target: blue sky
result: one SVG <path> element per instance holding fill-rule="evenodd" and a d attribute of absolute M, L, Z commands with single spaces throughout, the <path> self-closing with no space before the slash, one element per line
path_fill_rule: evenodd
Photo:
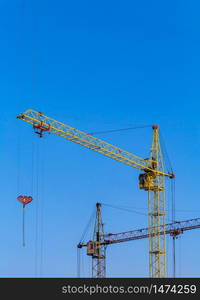
<path fill-rule="evenodd" d="M 76 277 L 76 247 L 97 201 L 114 205 L 131 207 L 143 212 L 147 209 L 147 195 L 138 189 L 138 171 L 99 155 L 70 142 L 52 135 L 40 140 L 34 135 L 30 126 L 16 119 L 16 115 L 28 108 L 32 108 L 86 132 L 152 124 L 159 123 L 176 177 L 176 219 L 181 220 L 200 217 L 199 190 L 198 182 L 200 149 L 199 144 L 199 100 L 200 38 L 199 1 L 194 1 L 79 1 L 13 0 L 8 2 L 0 0 L 0 33 L 1 45 L 0 49 L 1 115 L 0 121 L 1 165 L 1 224 L 0 228 L 1 244 L 1 277 Z M 148 240 L 111 246 L 107 252 L 107 275 L 113 277 L 139 277 L 148 276 Z M 198 255 L 200 248 L 197 229 L 185 234 L 177 240 L 177 276 L 199 277 Z M 151 140 L 151 128 L 103 135 L 99 137 L 142 157 L 148 156 Z M 147 226 L 147 216 L 102 207 L 106 232 L 118 232 Z M 19 193 L 33 195 L 34 201 L 26 208 L 26 248 L 21 247 L 21 225 L 22 209 L 16 199 Z M 90 276 L 90 260 L 83 254 L 83 276 Z M 171 276 L 171 243 L 168 238 L 168 275 Z M 166 205 L 170 210 L 170 198 Z"/>

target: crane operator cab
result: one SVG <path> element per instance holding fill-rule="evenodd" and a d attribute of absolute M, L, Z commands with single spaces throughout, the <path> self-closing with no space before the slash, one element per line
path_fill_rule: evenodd
<path fill-rule="evenodd" d="M 94 241 L 89 241 L 87 244 L 87 254 L 88 256 L 92 256 L 93 258 L 97 258 L 101 259 L 105 258 L 105 256 L 101 254 L 100 247 L 100 242 Z"/>
<path fill-rule="evenodd" d="M 142 173 L 144 174 L 140 174 L 139 177 L 139 188 L 141 189 L 148 190 L 152 190 L 154 189 L 154 185 L 153 178 L 152 174 L 148 173 Z"/>
<path fill-rule="evenodd" d="M 90 240 L 87 244 L 87 255 L 92 256 L 97 254 L 97 242 L 91 241 Z"/>
<path fill-rule="evenodd" d="M 164 189 L 165 188 L 158 183 L 160 182 L 156 180 L 156 178 L 157 176 L 151 172 L 147 172 L 139 175 L 139 187 L 140 189 L 144 189 L 146 191 L 163 191 Z"/>

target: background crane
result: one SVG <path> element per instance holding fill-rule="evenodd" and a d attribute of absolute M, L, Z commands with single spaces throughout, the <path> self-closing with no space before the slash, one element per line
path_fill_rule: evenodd
<path fill-rule="evenodd" d="M 159 127 L 156 125 L 153 126 L 153 134 L 152 145 L 150 151 L 150 155 L 148 159 L 141 158 L 118 147 L 112 145 L 106 142 L 96 138 L 87 133 L 81 131 L 48 117 L 39 112 L 29 109 L 16 117 L 33 125 L 35 131 L 41 138 L 45 132 L 53 133 L 66 139 L 72 141 L 97 152 L 116 160 L 142 171 L 142 172 L 139 176 L 139 188 L 148 192 L 148 213 L 149 247 L 149 276 L 158 278 L 162 277 L 166 277 L 166 244 L 165 229 L 161 235 L 161 228 L 165 228 L 166 219 L 165 204 L 165 177 L 174 178 L 174 174 L 165 173 L 162 156 L 159 138 Z"/>
<path fill-rule="evenodd" d="M 95 243 L 90 243 L 90 246 L 88 246 L 88 253 L 91 252 L 92 258 L 92 276 L 93 278 L 98 277 L 96 278 L 101 278 L 105 277 L 106 271 L 106 248 L 104 244 L 103 245 L 104 239 L 104 226 L 102 220 L 101 208 L 101 204 L 97 202 L 96 207 L 96 216 L 94 230 L 93 237 L 93 241 L 95 241 Z M 95 249 L 93 247 L 94 245 Z"/>
<path fill-rule="evenodd" d="M 106 247 L 109 245 L 121 243 L 140 239 L 149 238 L 150 232 L 155 232 L 155 230 L 149 231 L 149 228 L 143 228 L 124 232 L 116 233 L 110 233 L 104 234 L 102 219 L 101 207 L 101 203 L 96 203 L 96 217 L 94 231 L 93 240 L 86 242 L 80 242 L 77 246 L 78 249 L 85 247 L 87 248 L 87 255 L 91 256 L 92 260 L 92 277 L 106 277 Z M 191 219 L 182 221 L 176 221 L 165 225 L 165 229 L 163 225 L 160 230 L 160 235 L 168 234 L 172 237 L 174 241 L 179 235 L 187 231 L 200 228 L 200 218 Z M 98 268 L 100 269 L 95 269 L 95 266 L 104 266 Z M 175 260 L 174 263 L 174 269 L 175 267 Z M 175 276 L 175 270 L 174 272 L 174 278 Z"/>

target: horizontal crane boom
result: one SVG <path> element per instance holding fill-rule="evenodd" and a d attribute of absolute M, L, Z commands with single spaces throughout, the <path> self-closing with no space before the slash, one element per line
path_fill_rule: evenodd
<path fill-rule="evenodd" d="M 153 163 L 154 164 L 158 162 L 148 159 L 144 159 L 139 157 L 120 148 L 92 136 L 88 133 L 78 130 L 70 126 L 55 120 L 44 115 L 40 112 L 35 111 L 31 109 L 29 109 L 16 117 L 20 119 L 33 125 L 35 132 L 39 134 L 41 138 L 45 132 L 53 133 L 66 139 L 95 151 L 109 157 L 128 165 L 137 169 L 146 171 L 151 172 L 157 175 L 166 176 L 172 178 L 175 176 L 172 174 L 162 172 L 152 167 Z"/>
<path fill-rule="evenodd" d="M 165 230 L 164 230 L 164 226 L 160 226 L 160 234 L 164 234 L 164 231 L 165 231 L 166 234 L 170 234 L 171 236 L 175 236 L 180 234 L 184 232 L 185 231 L 200 228 L 200 218 L 195 218 L 197 219 L 193 219 L 167 224 L 166 223 Z M 106 244 L 110 244 L 123 242 L 132 240 L 141 239 L 149 237 L 149 229 L 147 228 L 131 231 L 115 234 L 108 234 L 104 235 L 104 240 Z"/>
<path fill-rule="evenodd" d="M 141 239 L 148 238 L 149 236 L 149 230 L 148 228 L 144 228 L 142 229 L 138 229 L 136 230 L 119 233 L 113 234 L 112 233 L 104 234 L 104 240 L 101 244 L 107 245 L 119 243 L 124 242 Z M 175 236 L 177 236 L 185 231 L 200 228 L 200 218 L 195 218 L 197 219 L 192 219 L 183 221 L 166 224 L 165 229 L 165 231 L 163 227 L 164 226 L 160 226 L 161 232 L 160 230 L 160 235 L 163 235 L 164 233 L 169 234 L 174 237 Z M 78 248 L 86 247 L 88 243 L 84 244 L 78 244 Z"/>

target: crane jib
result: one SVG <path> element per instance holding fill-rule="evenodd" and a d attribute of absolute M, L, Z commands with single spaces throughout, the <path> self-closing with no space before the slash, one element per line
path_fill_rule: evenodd
<path fill-rule="evenodd" d="M 28 110 L 16 117 L 31 124 L 32 124 L 35 131 L 41 138 L 45 132 L 53 133 L 60 136 L 65 138 L 73 142 L 81 145 L 106 156 L 145 172 L 151 172 L 157 176 L 165 176 L 171 178 L 175 177 L 173 174 L 165 173 L 155 169 L 151 168 L 150 165 L 157 162 L 148 159 L 144 159 L 108 143 L 92 136 L 88 133 L 83 132 L 67 125 L 50 118 L 44 115 L 40 112 L 37 112 L 33 110 Z"/>

